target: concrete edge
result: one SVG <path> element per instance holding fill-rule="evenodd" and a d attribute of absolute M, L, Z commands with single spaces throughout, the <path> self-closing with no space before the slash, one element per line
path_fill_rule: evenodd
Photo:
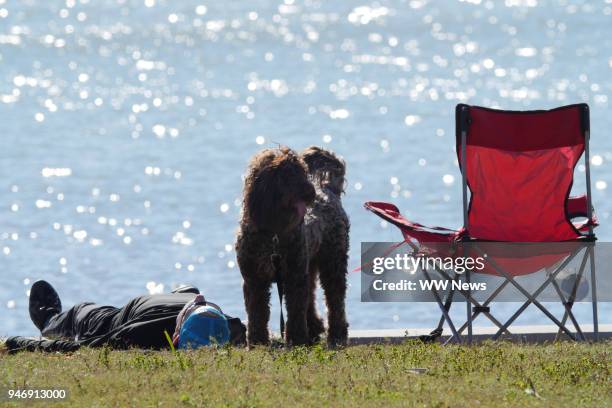
<path fill-rule="evenodd" d="M 349 342 L 352 345 L 371 344 L 398 344 L 408 340 L 418 339 L 420 336 L 429 334 L 432 329 L 385 329 L 381 330 L 353 330 L 349 331 Z M 551 325 L 541 325 L 537 326 L 515 326 L 510 328 L 511 334 L 506 334 L 500 337 L 499 340 L 509 341 L 519 343 L 538 343 L 551 342 L 557 340 L 572 340 L 566 335 L 557 336 L 558 330 L 557 326 Z M 477 343 L 489 340 L 497 331 L 497 327 L 473 327 L 473 333 L 472 338 L 473 342 Z M 598 326 L 598 340 L 604 340 L 612 338 L 612 324 L 604 324 Z M 591 341 L 595 338 L 593 330 L 593 325 L 582 325 L 581 328 L 587 340 Z M 450 330 L 445 327 L 443 335 L 437 340 L 444 343 L 450 336 Z M 461 338 L 462 342 L 467 342 L 467 329 Z M 573 326 L 567 326 L 572 330 Z"/>

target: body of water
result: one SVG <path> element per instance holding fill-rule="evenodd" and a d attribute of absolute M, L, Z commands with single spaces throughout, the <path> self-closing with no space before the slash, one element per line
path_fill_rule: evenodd
<path fill-rule="evenodd" d="M 394 201 L 410 218 L 426 224 L 459 228 L 462 219 L 460 178 L 454 150 L 454 106 L 461 102 L 508 109 L 540 109 L 581 102 L 591 104 L 593 201 L 601 222 L 597 235 L 604 241 L 612 238 L 608 219 L 612 208 L 607 182 L 612 183 L 612 154 L 610 100 L 612 93 L 612 2 L 514 0 L 330 2 L 313 0 L 253 1 L 70 0 L 62 1 L 0 1 L 0 335 L 36 333 L 27 313 L 28 289 L 35 279 L 46 279 L 56 286 L 66 306 L 85 300 L 118 305 L 139 294 L 166 291 L 181 283 L 194 284 L 229 313 L 245 318 L 240 275 L 236 265 L 233 243 L 240 211 L 242 179 L 249 157 L 261 148 L 284 144 L 299 149 L 315 143 L 334 150 L 348 161 L 348 183 L 344 203 L 352 222 L 350 268 L 358 267 L 360 242 L 401 240 L 399 232 L 362 208 L 364 200 Z M 434 304 L 360 304 L 359 274 L 351 273 L 347 308 L 352 328 L 432 327 L 439 314 Z M 530 309 L 520 322 L 547 323 L 538 311 Z M 584 192 L 584 166 L 577 167 L 574 192 Z M 601 319 L 609 321 L 609 306 L 600 305 Z M 509 313 L 513 304 L 500 307 Z M 580 313 L 588 318 L 586 305 Z"/>

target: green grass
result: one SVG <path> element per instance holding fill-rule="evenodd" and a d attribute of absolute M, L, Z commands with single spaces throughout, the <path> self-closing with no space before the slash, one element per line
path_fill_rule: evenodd
<path fill-rule="evenodd" d="M 235 348 L 204 349 L 187 352 L 174 352 L 111 351 L 107 349 L 83 349 L 70 355 L 29 353 L 0 356 L 0 389 L 24 387 L 59 387 L 68 389 L 69 399 L 59 403 L 43 403 L 39 406 L 186 406 L 213 406 L 236 407 L 267 406 L 283 407 L 304 406 L 352 406 L 509 407 L 526 406 L 559 407 L 566 406 L 595 407 L 612 406 L 611 357 L 611 342 L 592 344 L 560 343 L 541 345 L 518 345 L 507 343 L 487 343 L 474 347 L 429 345 L 409 342 L 401 345 L 378 345 L 349 347 L 343 350 L 330 350 L 320 346 L 288 350 L 263 348 L 249 351 Z M 412 368 L 424 368 L 426 372 L 419 374 Z M 25 406 L 22 401 L 11 406 Z"/>

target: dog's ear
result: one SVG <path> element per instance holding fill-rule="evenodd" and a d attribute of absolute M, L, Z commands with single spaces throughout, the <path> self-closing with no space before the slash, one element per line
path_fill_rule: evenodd
<path fill-rule="evenodd" d="M 257 228 L 268 227 L 272 227 L 275 223 L 275 214 L 277 214 L 280 198 L 279 196 L 277 176 L 270 166 L 262 169 L 253 176 L 249 191 L 246 192 L 247 196 L 245 198 L 248 215 L 250 219 Z"/>

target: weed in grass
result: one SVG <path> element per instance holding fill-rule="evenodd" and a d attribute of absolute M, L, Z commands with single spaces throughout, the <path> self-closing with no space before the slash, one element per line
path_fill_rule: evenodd
<path fill-rule="evenodd" d="M 164 329 L 164 334 L 169 345 L 172 353 L 176 358 L 176 364 L 178 368 L 184 371 L 185 370 L 193 365 L 184 355 L 182 352 L 175 349 L 173 342 L 168 332 Z"/>
<path fill-rule="evenodd" d="M 106 346 L 102 348 L 101 348 L 98 355 L 98 361 L 99 363 L 107 368 L 110 368 L 110 351 L 111 351 L 110 347 Z"/>

